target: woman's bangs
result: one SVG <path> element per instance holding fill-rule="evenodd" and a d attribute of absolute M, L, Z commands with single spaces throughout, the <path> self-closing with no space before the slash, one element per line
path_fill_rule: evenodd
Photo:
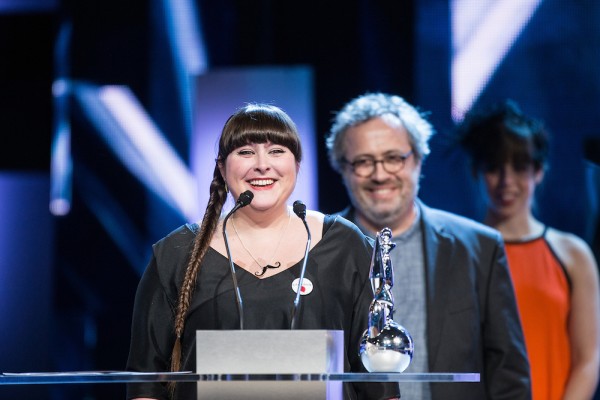
<path fill-rule="evenodd" d="M 260 144 L 270 142 L 270 143 L 287 147 L 296 157 L 299 162 L 300 160 L 300 147 L 298 137 L 292 132 L 287 131 L 283 132 L 279 131 L 251 130 L 241 131 L 236 134 L 231 136 L 229 141 L 225 145 L 225 154 L 228 154 L 240 147 L 253 143 L 258 143 Z"/>
<path fill-rule="evenodd" d="M 228 155 L 237 148 L 253 143 L 270 143 L 287 147 L 294 154 L 296 161 L 301 162 L 301 144 L 294 124 L 281 110 L 273 110 L 266 108 L 258 108 L 250 105 L 248 110 L 239 113 L 231 117 L 224 129 L 221 139 L 220 154 L 220 158 L 224 159 Z"/>

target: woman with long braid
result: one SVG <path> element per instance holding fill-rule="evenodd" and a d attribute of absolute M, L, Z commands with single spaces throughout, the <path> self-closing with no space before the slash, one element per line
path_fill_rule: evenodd
<path fill-rule="evenodd" d="M 240 109 L 228 119 L 221 134 L 208 205 L 201 224 L 185 224 L 153 245 L 153 254 L 137 290 L 134 308 L 131 344 L 127 368 L 130 372 L 195 371 L 195 339 L 197 330 L 235 330 L 241 327 L 224 238 L 222 212 L 228 193 L 235 199 L 249 189 L 254 195 L 252 202 L 235 213 L 227 223 L 227 236 L 244 305 L 244 329 L 289 329 L 297 287 L 292 284 L 300 276 L 307 235 L 303 222 L 292 214 L 288 202 L 295 186 L 301 160 L 301 145 L 294 122 L 280 109 L 272 105 L 252 104 Z M 358 354 L 360 338 L 367 325 L 368 309 L 373 296 L 368 276 L 373 244 L 345 219 L 308 210 L 306 218 L 312 236 L 310 254 L 304 279 L 306 290 L 302 302 L 303 306 L 295 321 L 298 329 L 344 330 L 345 348 L 344 371 L 364 372 Z M 127 399 L 195 399 L 195 383 L 168 384 L 149 382 L 128 384 Z M 399 397 L 398 385 L 393 383 L 344 384 L 344 398 L 349 399 L 390 399 Z"/>

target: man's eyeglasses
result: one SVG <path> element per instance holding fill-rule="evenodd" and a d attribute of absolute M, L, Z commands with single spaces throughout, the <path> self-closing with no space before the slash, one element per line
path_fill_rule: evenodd
<path fill-rule="evenodd" d="M 386 154 L 380 160 L 373 157 L 359 157 L 353 161 L 349 161 L 342 157 L 342 163 L 349 165 L 356 176 L 365 178 L 371 176 L 375 171 L 377 163 L 381 163 L 385 171 L 392 174 L 398 172 L 403 169 L 406 161 L 413 154 L 412 150 L 404 154 Z"/>

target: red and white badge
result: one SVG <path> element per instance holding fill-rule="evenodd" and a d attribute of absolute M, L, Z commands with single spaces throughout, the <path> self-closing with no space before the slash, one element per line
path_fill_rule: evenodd
<path fill-rule="evenodd" d="M 313 289 L 313 284 L 309 279 L 305 278 L 304 277 L 302 287 L 300 291 L 301 296 L 302 295 L 307 295 L 311 293 Z M 296 278 L 292 283 L 292 290 L 296 293 L 298 293 L 299 278 Z"/>

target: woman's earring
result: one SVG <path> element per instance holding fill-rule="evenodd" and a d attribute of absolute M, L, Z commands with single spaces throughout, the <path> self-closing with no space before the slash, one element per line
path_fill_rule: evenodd
<path fill-rule="evenodd" d="M 225 190 L 226 194 L 229 192 L 227 184 L 225 182 Z"/>

